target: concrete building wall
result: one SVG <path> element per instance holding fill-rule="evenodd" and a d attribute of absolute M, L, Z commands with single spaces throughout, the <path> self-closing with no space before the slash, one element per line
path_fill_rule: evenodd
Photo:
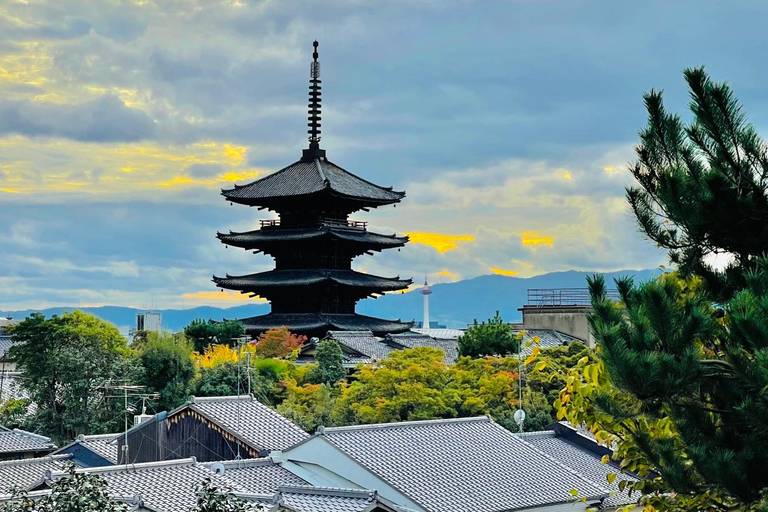
<path fill-rule="evenodd" d="M 586 340 L 589 346 L 594 348 L 595 340 L 588 325 L 587 316 L 591 311 L 591 307 L 587 306 L 525 306 L 519 309 L 522 313 L 522 329 L 552 329 Z"/>

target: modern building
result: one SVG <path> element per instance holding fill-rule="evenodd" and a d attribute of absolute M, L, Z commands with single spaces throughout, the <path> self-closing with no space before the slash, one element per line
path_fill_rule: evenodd
<path fill-rule="evenodd" d="M 368 182 L 331 162 L 320 147 L 320 79 L 316 41 L 311 68 L 309 115 L 309 146 L 298 161 L 262 179 L 221 192 L 228 201 L 275 212 L 278 217 L 260 221 L 260 229 L 254 231 L 221 233 L 216 234 L 223 244 L 269 255 L 275 259 L 275 270 L 253 274 L 212 278 L 218 287 L 265 298 L 272 304 L 270 314 L 242 319 L 247 333 L 254 336 L 272 327 L 288 326 L 292 331 L 309 336 L 323 336 L 328 330 L 369 330 L 379 335 L 407 331 L 412 323 L 368 317 L 356 313 L 355 306 L 361 299 L 407 288 L 413 280 L 369 275 L 352 269 L 352 259 L 362 255 L 404 246 L 409 237 L 376 233 L 368 230 L 367 222 L 349 219 L 352 213 L 399 203 L 406 194 Z"/>
<path fill-rule="evenodd" d="M 130 329 L 129 334 L 129 338 L 133 338 L 137 332 L 160 332 L 162 329 L 162 314 L 151 311 L 148 311 L 136 314 L 136 323 L 134 328 Z"/>
<path fill-rule="evenodd" d="M 588 315 L 592 311 L 588 288 L 561 288 L 557 289 L 529 289 L 527 295 L 527 303 L 518 310 L 522 312 L 522 323 L 518 327 L 523 330 L 538 329 L 550 329 L 583 340 L 593 349 L 595 345 L 595 340 L 588 323 Z M 616 290 L 608 290 L 609 294 L 612 298 L 617 299 L 618 295 Z"/>

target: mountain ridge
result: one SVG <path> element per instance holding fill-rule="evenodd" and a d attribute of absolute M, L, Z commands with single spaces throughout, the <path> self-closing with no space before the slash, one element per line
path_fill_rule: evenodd
<path fill-rule="evenodd" d="M 431 286 L 433 293 L 430 297 L 430 319 L 450 327 L 464 327 L 475 319 L 482 320 L 492 317 L 497 309 L 506 321 L 515 322 L 520 320 L 519 308 L 527 301 L 527 290 L 533 288 L 586 288 L 586 276 L 601 273 L 569 270 L 543 274 L 526 278 L 494 274 L 484 275 L 451 283 L 437 283 Z M 185 309 L 155 309 L 162 317 L 163 327 L 178 332 L 196 318 L 220 320 L 225 319 L 243 318 L 269 313 L 269 304 L 244 304 L 231 307 L 201 306 Z M 359 303 L 357 310 L 360 314 L 391 319 L 421 320 L 423 309 L 423 298 L 417 291 L 405 293 L 391 293 L 377 299 L 367 299 Z M 90 313 L 121 328 L 135 325 L 135 315 L 147 309 L 116 306 L 101 306 L 97 307 L 58 307 L 36 310 L 0 311 L 0 316 L 23 318 L 34 312 L 41 312 L 47 316 L 77 309 Z M 630 269 L 602 273 L 610 284 L 614 278 L 628 276 L 643 281 L 652 278 L 658 269 Z"/>

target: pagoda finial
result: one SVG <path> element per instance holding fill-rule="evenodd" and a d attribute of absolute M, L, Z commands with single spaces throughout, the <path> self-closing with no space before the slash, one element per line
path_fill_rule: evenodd
<path fill-rule="evenodd" d="M 318 41 L 314 40 L 313 44 L 314 50 L 312 55 L 313 59 L 310 69 L 309 104 L 308 117 L 309 149 L 304 152 L 304 159 L 313 159 L 324 156 L 324 151 L 320 150 L 319 146 L 321 129 L 321 95 L 320 64 L 318 60 L 319 55 L 317 50 L 318 46 Z"/>

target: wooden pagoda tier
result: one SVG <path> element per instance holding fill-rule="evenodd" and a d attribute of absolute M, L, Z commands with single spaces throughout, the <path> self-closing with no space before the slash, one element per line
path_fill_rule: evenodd
<path fill-rule="evenodd" d="M 231 202 L 273 210 L 280 214 L 281 224 L 289 224 L 299 226 L 325 218 L 332 219 L 346 219 L 348 215 L 356 211 L 397 203 L 405 196 L 405 192 L 393 191 L 391 187 L 381 187 L 356 176 L 326 159 L 324 149 L 305 150 L 302 159 L 266 177 L 248 184 L 221 191 L 222 195 Z"/>
<path fill-rule="evenodd" d="M 412 322 L 391 321 L 355 314 L 335 314 L 313 313 L 287 314 L 271 313 L 270 314 L 240 319 L 248 333 L 257 333 L 265 331 L 274 326 L 288 326 L 293 332 L 299 332 L 311 337 L 322 337 L 330 330 L 348 331 L 363 330 L 369 330 L 378 336 L 408 331 L 412 326 Z"/>
<path fill-rule="evenodd" d="M 364 223 L 349 223 L 343 226 L 333 222 L 323 221 L 318 225 L 299 228 L 280 228 L 277 221 L 262 221 L 263 228 L 259 230 L 239 233 L 231 232 L 229 234 L 217 233 L 219 240 L 226 245 L 264 253 L 272 256 L 296 254 L 310 244 L 318 252 L 324 254 L 336 254 L 341 249 L 345 253 L 333 260 L 347 260 L 366 253 L 404 246 L 409 240 L 408 236 L 386 235 L 368 232 Z"/>
<path fill-rule="evenodd" d="M 355 257 L 391 248 L 399 248 L 409 241 L 407 236 L 386 235 L 368 232 L 366 222 L 348 220 L 353 212 L 399 203 L 406 194 L 371 183 L 327 160 L 325 150 L 320 149 L 320 93 L 319 67 L 316 50 L 311 70 L 309 115 L 309 148 L 304 151 L 300 160 L 272 174 L 251 183 L 222 191 L 222 195 L 229 201 L 276 212 L 279 218 L 261 221 L 261 230 L 216 235 L 223 244 L 270 255 L 275 259 L 275 269 L 267 272 L 240 276 L 212 277 L 217 286 L 268 299 L 272 310 L 270 314 L 243 320 L 248 334 L 257 335 L 270 328 L 285 326 L 297 333 L 308 335 L 324 335 L 329 329 L 354 330 L 367 329 L 381 334 L 407 331 L 413 324 L 356 315 L 355 305 L 361 299 L 379 296 L 385 292 L 403 290 L 412 284 L 412 279 L 386 278 L 353 271 L 352 262 Z"/>

